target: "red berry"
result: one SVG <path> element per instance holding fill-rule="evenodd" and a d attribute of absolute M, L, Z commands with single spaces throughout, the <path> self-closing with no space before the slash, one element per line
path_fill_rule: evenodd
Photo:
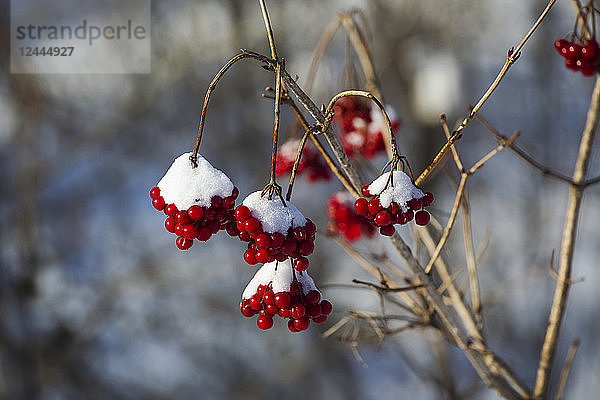
<path fill-rule="evenodd" d="M 317 323 L 318 324 L 325 322 L 327 319 L 327 315 L 320 315 L 320 316 L 313 318 L 313 322 Z"/>
<path fill-rule="evenodd" d="M 202 227 L 198 229 L 198 234 L 197 236 L 198 240 L 203 241 L 207 241 L 212 235 L 212 233 L 210 229 L 206 227 Z"/>
<path fill-rule="evenodd" d="M 269 304 L 266 306 L 266 310 L 270 315 L 274 315 L 278 314 L 279 309 L 278 308 L 276 305 Z"/>
<path fill-rule="evenodd" d="M 291 332 L 295 333 L 300 331 L 295 327 L 294 322 L 294 320 L 290 319 L 288 322 L 288 328 Z"/>
<path fill-rule="evenodd" d="M 253 249 L 248 249 L 244 254 L 244 258 L 245 262 L 251 265 L 253 265 L 257 264 L 256 253 Z"/>
<path fill-rule="evenodd" d="M 434 199 L 434 195 L 430 192 L 425 192 L 425 196 L 422 198 L 421 199 L 424 207 L 426 207 L 433 203 Z"/>
<path fill-rule="evenodd" d="M 190 248 L 193 244 L 192 240 L 191 240 L 181 236 L 176 239 L 176 244 L 178 248 L 182 250 L 186 250 Z"/>
<path fill-rule="evenodd" d="M 190 224 L 192 222 L 187 212 L 185 211 L 178 211 L 175 217 L 176 220 L 179 224 L 184 225 Z"/>
<path fill-rule="evenodd" d="M 150 196 L 153 200 L 159 197 L 160 195 L 160 189 L 159 187 L 155 187 L 150 190 Z"/>
<path fill-rule="evenodd" d="M 316 226 L 312 220 L 308 219 L 304 227 L 308 236 L 314 235 L 316 232 Z"/>
<path fill-rule="evenodd" d="M 230 197 L 226 197 L 223 201 L 223 208 L 228 210 L 233 209 L 233 208 L 235 204 L 235 197 L 234 199 L 231 195 Z"/>
<path fill-rule="evenodd" d="M 232 221 L 233 222 L 229 222 L 226 226 L 226 230 L 229 235 L 233 237 L 238 236 L 240 233 L 239 229 L 237 228 L 236 223 Z"/>
<path fill-rule="evenodd" d="M 582 68 L 581 71 L 582 75 L 588 77 L 592 76 L 597 72 L 595 68 L 591 66 L 587 66 L 589 67 Z"/>
<path fill-rule="evenodd" d="M 576 43 L 571 43 L 567 48 L 567 58 L 575 61 L 576 60 L 582 57 L 582 46 Z"/>
<path fill-rule="evenodd" d="M 241 241 L 248 242 L 252 239 L 251 238 L 249 234 L 246 232 L 242 231 L 239 233 L 239 237 Z M 237 228 L 239 228 L 239 225 L 236 225 Z M 240 223 L 239 221 L 238 224 Z"/>
<path fill-rule="evenodd" d="M 285 254 L 281 253 L 277 253 L 276 255 L 275 253 L 275 259 L 280 262 L 281 262 L 285 261 L 288 257 Z"/>
<path fill-rule="evenodd" d="M 188 214 L 189 218 L 193 221 L 197 221 L 201 219 L 204 215 L 204 211 L 201 206 L 196 205 L 192 205 L 188 210 Z"/>
<path fill-rule="evenodd" d="M 152 204 L 155 209 L 159 211 L 163 211 L 165 207 L 165 202 L 162 196 L 156 197 L 158 198 L 153 199 Z"/>
<path fill-rule="evenodd" d="M 314 250 L 314 244 L 312 241 L 308 240 L 303 240 L 298 246 L 298 253 L 303 256 L 311 255 Z"/>
<path fill-rule="evenodd" d="M 321 307 L 321 311 L 323 315 L 329 315 L 332 311 L 332 307 L 331 303 L 328 300 L 324 300 L 320 303 Z"/>
<path fill-rule="evenodd" d="M 257 295 L 252 295 L 248 302 L 248 305 L 255 310 L 258 310 L 262 308 L 262 305 L 260 299 Z"/>
<path fill-rule="evenodd" d="M 245 230 L 250 233 L 256 232 L 261 229 L 260 222 L 255 218 L 249 218 L 245 220 Z"/>
<path fill-rule="evenodd" d="M 295 227 L 293 231 L 294 238 L 298 241 L 301 241 L 306 239 L 307 238 L 307 234 L 305 228 L 303 227 Z"/>
<path fill-rule="evenodd" d="M 374 215 L 379 212 L 382 208 L 379 198 L 372 198 L 368 203 L 368 211 Z"/>
<path fill-rule="evenodd" d="M 383 235 L 387 236 L 391 236 L 395 233 L 395 229 L 393 225 L 388 225 L 380 227 L 380 233 Z"/>
<path fill-rule="evenodd" d="M 268 289 L 270 290 L 265 290 L 264 294 L 263 295 L 263 301 L 268 305 L 273 305 L 274 303 L 274 297 L 275 295 L 272 290 Z"/>
<path fill-rule="evenodd" d="M 318 304 L 321 299 L 321 297 L 320 293 L 316 290 L 310 290 L 306 295 L 306 303 L 309 304 Z"/>
<path fill-rule="evenodd" d="M 210 207 L 206 209 L 204 213 L 204 217 L 205 217 L 207 221 L 211 221 L 215 219 L 217 217 L 217 213 L 215 209 Z"/>
<path fill-rule="evenodd" d="M 295 269 L 299 271 L 303 271 L 307 269 L 309 264 L 309 262 L 307 258 L 303 257 L 298 257 L 295 262 L 294 267 Z"/>
<path fill-rule="evenodd" d="M 559 39 L 554 42 L 554 46 L 557 51 L 562 54 L 561 51 L 561 50 L 569 45 L 569 42 L 565 39 Z"/>
<path fill-rule="evenodd" d="M 232 191 L 231 198 L 232 196 L 235 200 L 238 197 L 239 193 L 239 192 L 238 188 L 234 186 L 233 190 Z"/>
<path fill-rule="evenodd" d="M 368 189 L 368 187 L 371 185 L 367 184 L 363 184 L 361 188 L 361 193 L 362 191 L 363 196 L 367 197 L 371 197 L 371 195 Z"/>
<path fill-rule="evenodd" d="M 279 232 L 276 232 L 271 235 L 271 248 L 276 249 L 280 249 L 283 245 L 285 241 L 285 236 Z"/>
<path fill-rule="evenodd" d="M 291 317 L 296 319 L 301 318 L 305 315 L 306 311 L 306 309 L 304 305 L 300 303 L 299 303 L 290 308 L 290 313 Z"/>
<path fill-rule="evenodd" d="M 422 203 L 421 199 L 414 198 L 410 200 L 407 204 L 411 209 L 416 211 L 417 210 L 421 209 L 422 205 Z"/>
<path fill-rule="evenodd" d="M 169 204 L 165 206 L 164 211 L 167 216 L 174 217 L 177 212 L 178 212 L 178 208 L 173 204 Z"/>
<path fill-rule="evenodd" d="M 177 223 L 175 224 L 174 233 L 178 236 L 183 236 L 183 231 L 184 225 L 182 225 Z"/>
<path fill-rule="evenodd" d="M 223 203 L 223 199 L 219 196 L 213 196 L 211 199 L 211 206 L 216 209 L 221 208 Z"/>
<path fill-rule="evenodd" d="M 173 233 L 175 232 L 176 221 L 175 220 L 173 217 L 168 217 L 165 221 L 165 227 L 168 232 Z"/>
<path fill-rule="evenodd" d="M 278 311 L 278 315 L 283 318 L 288 318 L 290 317 L 290 313 L 288 308 L 280 308 Z"/>
<path fill-rule="evenodd" d="M 308 304 L 306 308 L 306 315 L 311 318 L 314 317 L 320 316 L 322 312 L 321 310 L 321 306 L 318 304 Z"/>
<path fill-rule="evenodd" d="M 260 329 L 265 330 L 270 329 L 273 325 L 273 320 L 271 316 L 269 315 L 265 315 L 263 316 L 259 316 L 257 319 L 257 325 Z"/>
<path fill-rule="evenodd" d="M 430 216 L 428 212 L 423 210 L 419 210 L 415 215 L 415 221 L 417 225 L 421 225 L 422 226 L 427 225 L 430 219 Z"/>
<path fill-rule="evenodd" d="M 274 297 L 274 301 L 275 305 L 281 309 L 289 306 L 291 298 L 290 294 L 287 292 L 278 292 L 280 293 L 276 293 Z"/>
<path fill-rule="evenodd" d="M 184 237 L 188 239 L 192 240 L 198 237 L 198 233 L 199 233 L 198 229 L 195 225 L 189 224 L 191 225 L 187 225 L 183 226 L 183 230 L 182 231 Z"/>
<path fill-rule="evenodd" d="M 244 221 L 250 217 L 251 216 L 251 212 L 249 208 L 243 205 L 241 205 L 236 208 L 234 213 L 236 220 L 240 221 Z"/>
<path fill-rule="evenodd" d="M 289 254 L 287 255 L 294 253 L 296 250 L 296 242 L 291 239 L 286 239 L 282 247 L 282 252 L 285 254 Z"/>
<path fill-rule="evenodd" d="M 581 52 L 584 59 L 589 60 L 593 60 L 595 57 L 598 50 L 598 43 L 593 39 L 583 46 Z"/>
<path fill-rule="evenodd" d="M 300 331 L 306 330 L 309 327 L 310 321 L 308 318 L 309 317 L 301 317 L 301 318 L 293 320 L 294 327 Z"/>
<path fill-rule="evenodd" d="M 269 251 L 266 249 L 260 249 L 255 252 L 255 258 L 258 263 L 266 263 L 270 262 L 271 255 Z"/>
<path fill-rule="evenodd" d="M 242 315 L 246 317 L 251 317 L 255 315 L 256 315 L 256 310 L 252 309 L 253 308 L 248 305 L 242 307 L 241 310 Z"/>
<path fill-rule="evenodd" d="M 256 294 L 260 297 L 262 297 L 263 296 L 265 292 L 267 287 L 264 285 L 259 285 L 257 289 L 257 293 Z"/>
<path fill-rule="evenodd" d="M 264 233 L 259 235 L 255 238 L 255 242 L 256 246 L 260 249 L 266 249 L 270 247 L 271 245 L 271 240 L 270 235 Z"/>
<path fill-rule="evenodd" d="M 382 210 L 376 214 L 374 221 L 375 221 L 376 225 L 381 226 L 379 227 L 388 225 L 392 222 L 392 218 L 390 213 L 386 210 Z"/>
<path fill-rule="evenodd" d="M 356 213 L 360 215 L 367 215 L 369 210 L 368 205 L 369 202 L 364 198 L 359 198 L 355 201 L 354 205 Z"/>

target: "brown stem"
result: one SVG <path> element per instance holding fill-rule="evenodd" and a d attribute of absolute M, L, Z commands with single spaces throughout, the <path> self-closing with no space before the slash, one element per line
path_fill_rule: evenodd
<path fill-rule="evenodd" d="M 256 58 L 254 53 L 244 51 L 243 52 L 232 57 L 217 73 L 210 83 L 206 93 L 202 108 L 197 137 L 193 151 L 190 160 L 194 168 L 197 166 L 197 156 L 199 149 L 205 121 L 206 113 L 210 97 L 218 82 L 229 68 L 239 61 L 246 58 Z"/>
<path fill-rule="evenodd" d="M 312 135 L 310 127 L 305 133 L 300 141 L 295 161 L 293 165 L 288 186 L 288 189 L 286 195 L 286 200 L 290 202 L 292 191 L 293 186 L 302 155 L 305 145 L 307 138 Z"/>
<path fill-rule="evenodd" d="M 576 233 L 584 187 L 585 178 L 589 165 L 592 146 L 597 129 L 600 110 L 600 76 L 597 76 L 587 116 L 586 124 L 582 136 L 577 159 L 573 176 L 573 184 L 570 188 L 570 192 L 561 245 L 558 270 L 558 276 L 544 341 L 542 347 L 534 392 L 534 397 L 539 399 L 547 397 L 550 375 L 555 356 L 562 321 L 564 317 L 570 284 L 573 254 L 576 238 Z"/>

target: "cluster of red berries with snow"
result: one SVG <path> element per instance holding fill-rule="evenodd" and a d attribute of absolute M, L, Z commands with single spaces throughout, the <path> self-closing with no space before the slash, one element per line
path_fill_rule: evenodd
<path fill-rule="evenodd" d="M 312 183 L 320 180 L 327 181 L 332 177 L 329 169 L 314 147 L 310 143 L 306 143 L 303 149 L 297 171 L 297 175 L 306 173 L 308 181 Z M 285 175 L 290 174 L 293 168 L 301 140 L 289 140 L 282 145 L 277 154 L 276 176 L 279 177 Z"/>
<path fill-rule="evenodd" d="M 340 99 L 334 104 L 334 115 L 340 134 L 341 142 L 345 152 L 350 156 L 354 156 L 358 154 L 368 159 L 372 158 L 385 149 L 383 132 L 387 129 L 387 125 L 381 112 L 377 107 L 373 107 L 371 103 L 361 98 L 353 96 L 348 96 Z M 399 121 L 395 116 L 395 112 L 390 108 L 386 106 L 386 111 L 392 122 L 392 129 L 395 134 L 399 127 Z"/>
<path fill-rule="evenodd" d="M 329 301 L 323 300 L 320 292 L 306 271 L 298 272 L 293 269 L 290 260 L 281 262 L 275 261 L 263 265 L 256 273 L 243 292 L 240 307 L 241 313 L 246 317 L 251 317 L 258 314 L 257 324 L 260 329 L 267 330 L 273 326 L 273 317 L 277 315 L 288 320 L 288 329 L 292 332 L 299 332 L 307 329 L 312 321 L 316 323 L 324 323 L 332 310 L 332 306 Z"/>
<path fill-rule="evenodd" d="M 431 204 L 435 198 L 431 192 L 424 193 L 414 185 L 410 177 L 401 171 L 394 171 L 383 174 L 369 185 L 363 185 L 362 190 L 363 195 L 371 200 L 364 198 L 356 199 L 355 208 L 357 213 L 370 219 L 376 226 L 380 227 L 380 234 L 388 236 L 393 235 L 395 231 L 394 224 L 404 225 L 414 218 L 417 225 L 426 225 L 430 219 L 429 213 L 423 209 Z"/>
<path fill-rule="evenodd" d="M 354 207 L 355 201 L 354 197 L 347 191 L 342 191 L 333 194 L 329 197 L 328 202 L 327 213 L 329 218 L 328 229 L 329 232 L 340 234 L 343 238 L 349 242 L 353 242 L 364 236 L 371 237 L 375 234 L 375 229 L 368 219 L 363 216 L 357 214 Z"/>
<path fill-rule="evenodd" d="M 559 54 L 565 58 L 565 66 L 569 69 L 576 72 L 580 72 L 585 76 L 592 76 L 597 72 L 600 66 L 600 48 L 595 39 L 587 40 L 580 44 L 581 43 L 572 42 L 565 39 L 560 39 L 555 41 L 554 45 Z"/>
<path fill-rule="evenodd" d="M 238 236 L 243 241 L 248 243 L 248 248 L 244 254 L 244 259 L 248 264 L 267 263 L 275 261 L 283 261 L 289 258 L 294 259 L 294 268 L 299 271 L 305 271 L 310 261 L 305 257 L 313 253 L 316 226 L 310 219 L 306 219 L 298 209 L 289 201 L 284 205 L 281 199 L 276 194 L 272 199 L 258 191 L 249 195 L 235 210 L 234 215 L 239 232 Z"/>
<path fill-rule="evenodd" d="M 233 215 L 233 211 L 238 194 L 238 190 L 223 172 L 215 168 L 202 157 L 198 156 L 196 169 L 189 160 L 190 153 L 186 153 L 176 159 L 160 182 L 150 192 L 153 206 L 159 211 L 163 211 L 167 216 L 165 223 L 166 230 L 177 235 L 176 244 L 179 249 L 186 250 L 192 246 L 194 238 L 204 242 L 220 230 L 226 230 L 232 236 L 239 235 Z"/>

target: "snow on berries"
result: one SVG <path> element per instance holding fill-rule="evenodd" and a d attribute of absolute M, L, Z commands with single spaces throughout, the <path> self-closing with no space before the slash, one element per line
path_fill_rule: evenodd
<path fill-rule="evenodd" d="M 353 242 L 364 236 L 368 237 L 372 237 L 375 231 L 374 227 L 367 218 L 356 213 L 354 207 L 355 198 L 349 192 L 345 191 L 341 191 L 333 194 L 329 197 L 328 202 L 327 213 L 329 218 L 328 231 L 334 233 L 338 233 L 349 242 Z"/>
<path fill-rule="evenodd" d="M 385 146 L 383 132 L 388 129 L 385 121 L 381 112 L 377 107 L 373 107 L 372 103 L 358 97 L 348 96 L 340 99 L 335 103 L 334 110 L 334 115 L 340 134 L 341 142 L 345 152 L 350 156 L 354 156 L 359 154 L 368 159 L 371 159 L 379 153 L 385 150 Z M 386 107 L 386 111 L 392 123 L 392 129 L 395 133 L 399 128 L 399 123 L 394 111 L 390 107 Z"/>
<path fill-rule="evenodd" d="M 309 327 L 311 321 L 315 323 L 324 323 L 332 310 L 331 302 L 322 299 L 322 295 L 306 271 L 300 272 L 293 269 L 289 259 L 282 262 L 276 261 L 267 263 L 258 270 L 243 292 L 240 307 L 241 314 L 246 317 L 252 317 L 258 314 L 257 325 L 262 330 L 270 329 L 273 325 L 273 317 L 277 315 L 288 320 L 288 329 L 292 332 L 297 332 L 305 330 Z"/>
<path fill-rule="evenodd" d="M 165 223 L 166 230 L 177 235 L 176 246 L 182 250 L 189 249 L 193 244 L 194 238 L 204 242 L 220 230 L 226 230 L 230 235 L 235 236 L 239 235 L 233 216 L 233 211 L 239 191 L 222 171 L 215 168 L 201 156 L 197 156 L 197 167 L 194 168 L 189 158 L 192 153 L 185 153 L 177 158 L 157 185 L 149 191 L 153 206 L 159 211 L 163 211 L 167 216 Z"/>
<path fill-rule="evenodd" d="M 302 154 L 297 171 L 298 175 L 306 173 L 308 181 L 312 183 L 320 180 L 327 181 L 331 178 L 330 170 L 324 162 L 317 151 L 310 143 L 306 143 L 303 149 Z M 276 176 L 279 177 L 291 173 L 301 141 L 299 140 L 289 140 L 282 145 L 277 154 Z"/>
<path fill-rule="evenodd" d="M 262 196 L 260 190 L 249 195 L 235 210 L 234 215 L 239 238 L 243 241 L 248 243 L 248 247 L 243 257 L 248 264 L 267 263 L 275 261 L 283 261 L 289 258 L 294 259 L 294 268 L 299 271 L 306 270 L 310 261 L 305 257 L 313 253 L 316 226 L 310 219 L 306 219 L 298 209 L 289 201 L 284 205 L 278 195 L 269 200 L 267 195 Z"/>
<path fill-rule="evenodd" d="M 423 208 L 430 205 L 434 199 L 433 194 L 429 192 L 424 193 L 414 185 L 410 177 L 401 171 L 394 171 L 383 174 L 369 185 L 363 185 L 362 192 L 366 198 L 358 198 L 354 204 L 357 214 L 367 217 L 379 228 L 382 235 L 391 236 L 395 231 L 394 224 L 404 225 L 414 218 L 417 225 L 426 225 L 430 219 L 430 214 Z"/>
<path fill-rule="evenodd" d="M 565 57 L 565 66 L 569 69 L 576 72 L 580 72 L 585 76 L 591 76 L 598 72 L 600 65 L 600 48 L 595 39 L 586 40 L 582 42 L 574 42 L 563 39 L 555 40 L 554 46 L 561 56 Z"/>

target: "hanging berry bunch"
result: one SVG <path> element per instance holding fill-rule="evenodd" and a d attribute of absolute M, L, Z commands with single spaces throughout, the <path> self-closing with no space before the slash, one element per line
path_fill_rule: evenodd
<path fill-rule="evenodd" d="M 362 189 L 363 195 L 368 198 L 358 198 L 355 203 L 355 209 L 357 213 L 370 219 L 379 228 L 382 235 L 391 236 L 395 231 L 394 224 L 404 225 L 414 218 L 417 225 L 426 225 L 430 219 L 430 214 L 423 208 L 430 205 L 434 198 L 432 193 L 428 192 L 424 193 L 416 186 L 408 175 L 401 171 L 392 171 L 383 174 L 369 185 L 363 185 Z"/>
<path fill-rule="evenodd" d="M 320 180 L 327 181 L 331 179 L 331 174 L 327 166 L 313 146 L 306 144 L 302 152 L 301 158 L 298 165 L 297 170 L 298 175 L 306 173 L 308 181 L 312 183 L 316 182 Z M 277 154 L 276 177 L 280 177 L 291 173 L 293 168 L 300 144 L 301 140 L 293 139 L 295 140 L 289 140 L 282 145 Z"/>
<path fill-rule="evenodd" d="M 569 69 L 575 72 L 580 72 L 585 76 L 591 76 L 598 72 L 600 65 L 600 47 L 595 39 L 584 40 L 574 39 L 577 41 L 569 41 L 563 38 L 555 41 L 554 45 L 559 54 L 565 58 L 565 66 Z"/>
<path fill-rule="evenodd" d="M 305 330 L 309 327 L 311 321 L 315 323 L 324 323 L 332 310 L 331 302 L 322 299 L 322 295 L 306 271 L 299 272 L 292 268 L 291 261 L 287 260 L 282 262 L 276 261 L 265 264 L 258 270 L 243 292 L 240 307 L 241 313 L 246 317 L 252 317 L 258 314 L 257 325 L 260 329 L 267 330 L 273 326 L 273 317 L 277 315 L 288 320 L 288 329 L 292 332 L 297 332 Z"/>
<path fill-rule="evenodd" d="M 298 209 L 289 201 L 285 202 L 279 197 L 270 198 L 258 191 L 247 196 L 241 205 L 236 208 L 234 214 L 239 232 L 239 238 L 243 241 L 248 243 L 248 248 L 244 254 L 244 260 L 251 265 L 259 263 L 268 263 L 276 260 L 283 261 L 289 258 L 294 260 L 294 268 L 299 271 L 305 270 L 309 264 L 307 256 L 313 253 L 316 226 L 310 219 L 306 219 Z"/>
<path fill-rule="evenodd" d="M 370 159 L 385 150 L 385 146 L 383 132 L 386 128 L 386 123 L 380 111 L 376 107 L 372 107 L 371 103 L 359 97 L 353 96 L 348 96 L 338 99 L 334 106 L 335 120 L 338 126 L 341 142 L 345 152 L 350 156 L 360 155 L 365 158 Z M 395 134 L 399 128 L 399 123 L 392 109 L 387 106 L 387 112 L 391 119 L 392 129 Z"/>
<path fill-rule="evenodd" d="M 353 242 L 364 236 L 371 237 L 375 234 L 375 229 L 368 219 L 356 213 L 354 207 L 355 199 L 348 191 L 342 191 L 333 194 L 329 197 L 328 202 L 327 212 L 329 220 L 328 231 L 332 233 L 339 233 L 347 242 Z"/>
<path fill-rule="evenodd" d="M 227 229 L 230 234 L 236 235 L 237 231 L 232 230 L 235 226 L 233 215 L 233 209 L 239 192 L 228 177 L 221 171 L 215 168 L 206 160 L 202 157 L 198 156 L 196 168 L 190 161 L 190 153 L 185 153 L 177 158 L 157 185 L 149 191 L 153 206 L 159 211 L 164 211 L 167 217 L 165 224 L 166 230 L 177 235 L 176 244 L 179 249 L 184 250 L 189 249 L 193 244 L 194 238 L 204 242 L 220 230 Z"/>
<path fill-rule="evenodd" d="M 579 23 L 576 23 L 574 31 L 568 37 L 568 39 L 564 38 L 555 41 L 554 46 L 558 53 L 565 58 L 565 66 L 569 69 L 575 72 L 580 72 L 585 76 L 592 76 L 600 70 L 600 48 L 598 43 L 595 39 L 595 13 L 597 11 L 590 2 L 587 6 L 581 8 L 581 17 L 585 22 L 582 31 L 579 31 Z M 592 30 L 589 29 L 588 23 L 591 19 Z"/>

